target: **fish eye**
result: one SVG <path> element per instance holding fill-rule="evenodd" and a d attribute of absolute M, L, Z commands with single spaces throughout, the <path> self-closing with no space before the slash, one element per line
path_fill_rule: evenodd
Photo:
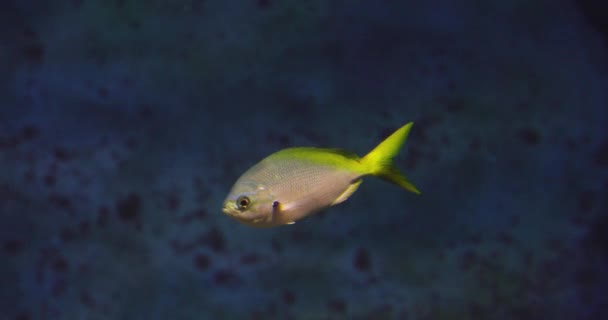
<path fill-rule="evenodd" d="M 236 201 L 237 208 L 240 210 L 246 210 L 248 207 L 250 203 L 250 199 L 246 196 L 240 196 Z"/>

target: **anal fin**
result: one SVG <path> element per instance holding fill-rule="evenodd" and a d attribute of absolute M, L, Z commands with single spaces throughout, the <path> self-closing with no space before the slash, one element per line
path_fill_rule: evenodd
<path fill-rule="evenodd" d="M 363 179 L 357 179 L 351 183 L 341 195 L 332 202 L 332 206 L 343 202 L 349 198 L 357 189 L 361 183 Z"/>

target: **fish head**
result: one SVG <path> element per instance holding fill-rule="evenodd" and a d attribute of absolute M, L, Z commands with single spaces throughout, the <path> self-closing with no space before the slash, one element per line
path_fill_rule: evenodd
<path fill-rule="evenodd" d="M 262 184 L 250 182 L 237 182 L 232 189 L 224 201 L 222 209 L 223 213 L 246 225 L 258 227 L 268 227 L 273 226 L 273 206 L 274 198 L 270 191 Z"/>

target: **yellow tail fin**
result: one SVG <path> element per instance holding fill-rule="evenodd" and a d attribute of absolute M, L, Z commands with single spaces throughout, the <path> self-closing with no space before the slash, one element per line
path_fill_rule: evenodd
<path fill-rule="evenodd" d="M 392 160 L 399 152 L 402 146 L 406 140 L 413 124 L 413 122 L 409 122 L 394 132 L 360 160 L 368 173 L 393 183 L 413 193 L 420 194 L 420 192 L 404 175 L 400 173 L 398 169 L 393 165 Z"/>

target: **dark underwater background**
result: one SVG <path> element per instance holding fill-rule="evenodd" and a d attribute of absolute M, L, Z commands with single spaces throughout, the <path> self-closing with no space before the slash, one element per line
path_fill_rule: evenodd
<path fill-rule="evenodd" d="M 608 305 L 608 7 L 604 1 L 492 1 L 470 0 L 394 1 L 199 0 L 4 1 L 0 9 L 0 320 L 69 319 L 607 319 Z M 393 130 L 410 121 L 416 122 L 396 164 L 423 193 L 418 196 L 375 178 L 367 178 L 349 201 L 289 226 L 262 230 L 243 226 L 221 213 L 221 203 L 234 182 L 246 169 L 270 153 L 288 146 L 338 147 L 364 155 Z"/>

